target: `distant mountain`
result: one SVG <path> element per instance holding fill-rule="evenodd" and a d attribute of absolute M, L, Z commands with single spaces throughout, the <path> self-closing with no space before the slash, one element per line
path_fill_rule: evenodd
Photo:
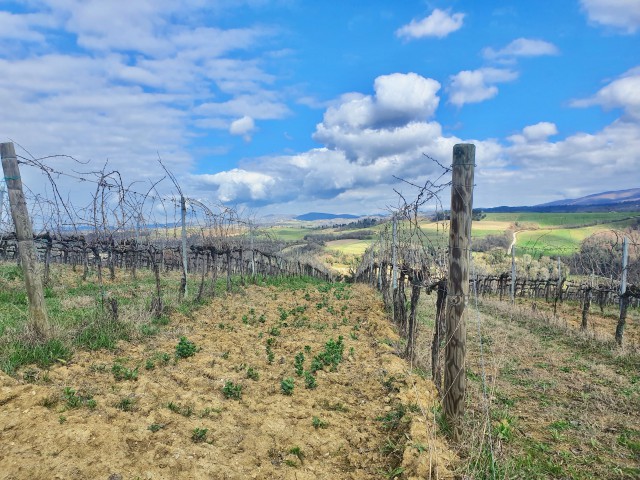
<path fill-rule="evenodd" d="M 595 212 L 618 211 L 616 212 L 629 211 L 640 212 L 640 188 L 624 190 L 604 192 L 574 199 L 566 199 L 533 206 L 515 206 L 517 207 L 503 206 L 483 209 L 484 212 L 502 213 L 519 212 L 560 213 Z"/>
<path fill-rule="evenodd" d="M 337 219 L 335 218 L 353 219 L 360 218 L 356 215 L 346 214 L 334 214 L 318 212 L 310 212 L 305 214 L 301 215 L 295 217 L 296 220 L 305 221 L 328 220 Z"/>
<path fill-rule="evenodd" d="M 635 188 L 633 189 L 614 191 L 610 191 L 586 196 L 575 199 L 570 199 L 560 200 L 539 205 L 540 207 L 553 206 L 567 206 L 571 205 L 584 206 L 606 205 L 630 202 L 640 202 L 640 188 Z"/>

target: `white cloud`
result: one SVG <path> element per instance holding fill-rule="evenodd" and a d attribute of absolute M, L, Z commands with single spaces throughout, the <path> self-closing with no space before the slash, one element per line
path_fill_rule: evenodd
<path fill-rule="evenodd" d="M 625 34 L 634 34 L 640 27 L 640 0 L 581 0 L 582 8 L 586 11 L 589 21 L 595 24 L 604 26 Z"/>
<path fill-rule="evenodd" d="M 313 138 L 331 148 L 343 150 L 349 159 L 363 163 L 371 163 L 378 155 L 389 155 L 405 150 L 407 144 L 414 144 L 417 137 L 427 134 L 434 129 L 439 130 L 438 123 L 428 123 L 424 121 L 433 116 L 439 103 L 438 91 L 440 87 L 439 82 L 412 73 L 404 74 L 396 73 L 375 78 L 374 86 L 375 94 L 372 96 L 355 93 L 343 95 L 337 104 L 328 108 L 321 123 L 317 125 Z"/>
<path fill-rule="evenodd" d="M 429 37 L 433 37 L 442 38 L 460 29 L 463 24 L 465 14 L 461 13 L 450 14 L 449 11 L 434 9 L 430 15 L 420 20 L 413 20 L 408 24 L 403 26 L 396 31 L 396 35 L 401 38 L 410 39 Z"/>
<path fill-rule="evenodd" d="M 255 124 L 253 118 L 248 116 L 244 116 L 232 122 L 229 128 L 229 132 L 233 135 L 237 135 L 242 136 L 247 142 L 251 140 L 251 134 L 255 129 Z"/>
<path fill-rule="evenodd" d="M 467 103 L 478 103 L 492 98 L 497 95 L 498 89 L 494 84 L 512 81 L 518 77 L 518 73 L 507 69 L 485 68 L 471 71 L 462 71 L 457 74 L 450 77 L 451 82 L 449 88 L 449 102 L 457 106 L 461 106 Z"/>
<path fill-rule="evenodd" d="M 524 143 L 529 142 L 533 143 L 537 142 L 546 141 L 549 136 L 556 135 L 558 132 L 557 127 L 554 123 L 548 122 L 540 122 L 536 124 L 528 126 L 523 129 L 521 134 L 513 135 L 507 138 L 514 143 Z"/>
<path fill-rule="evenodd" d="M 0 39 L 7 39 L 18 40 L 26 42 L 30 42 L 45 43 L 45 35 L 39 30 L 44 27 L 53 27 L 56 23 L 51 17 L 43 14 L 13 14 L 9 12 L 0 11 Z"/>
<path fill-rule="evenodd" d="M 252 0 L 229 2 L 225 5 L 197 0 L 115 0 L 107 2 L 92 0 L 31 0 L 24 5 L 27 13 L 0 12 L 0 43 L 11 47 L 0 50 L 0 101 L 6 111 L 13 111 L 12 116 L 0 115 L 0 129 L 5 140 L 12 139 L 35 155 L 68 154 L 82 160 L 91 160 L 92 170 L 108 159 L 110 169 L 119 170 L 126 182 L 158 178 L 157 152 L 180 179 L 194 166 L 190 152 L 204 152 L 193 147 L 191 139 L 202 133 L 192 127 L 222 129 L 249 139 L 256 129 L 255 120 L 281 118 L 290 111 L 275 90 L 276 77 L 266 70 L 267 39 L 276 38 L 278 31 L 265 25 L 226 29 L 211 26 L 211 16 L 224 8 L 235 8 Z M 79 184 L 61 176 L 58 181 L 62 189 L 78 194 L 91 185 Z M 24 173 L 27 186 L 39 189 L 43 181 L 31 168 Z M 62 171 L 87 170 L 59 158 L 54 166 Z M 60 51 L 57 42 L 65 43 L 64 53 L 51 53 Z M 254 187 L 252 195 L 257 198 L 261 194 Z"/>
<path fill-rule="evenodd" d="M 260 202 L 268 199 L 272 200 L 272 194 L 271 189 L 277 180 L 269 175 L 253 171 L 248 171 L 241 169 L 235 168 L 231 170 L 214 174 L 204 174 L 191 177 L 195 183 L 205 188 L 216 187 L 216 194 L 219 200 L 226 203 Z"/>
<path fill-rule="evenodd" d="M 417 184 L 433 178 L 438 170 L 422 153 L 428 154 L 446 164 L 450 162 L 453 144 L 463 142 L 476 143 L 476 189 L 474 193 L 474 204 L 481 207 L 506 204 L 535 204 L 570 195 L 569 189 L 590 193 L 601 191 L 604 185 L 617 184 L 621 189 L 637 186 L 637 166 L 640 162 L 640 119 L 619 119 L 595 133 L 579 133 L 555 140 L 559 132 L 553 122 L 541 122 L 523 127 L 519 133 L 508 138 L 508 144 L 489 139 L 462 139 L 444 134 L 439 123 L 431 118 L 435 113 L 435 98 L 413 114 L 393 124 L 379 122 L 388 98 L 383 92 L 386 79 L 375 82 L 375 95 L 352 93 L 343 96 L 325 112 L 324 121 L 318 125 L 314 138 L 326 146 L 295 154 L 260 158 L 244 162 L 241 172 L 234 172 L 230 179 L 231 186 L 225 185 L 227 177 L 218 177 L 218 184 L 202 183 L 222 197 L 256 206 L 270 204 L 266 211 L 298 212 L 318 208 L 330 211 L 379 212 L 398 201 L 394 188 L 402 190 L 409 196 L 416 193 L 394 180 L 393 176 L 398 175 Z M 259 191 L 269 191 L 264 199 L 249 190 L 244 179 L 239 186 L 237 178 L 249 179 L 247 173 L 259 173 L 257 184 L 266 186 Z M 486 82 L 509 78 L 514 74 L 486 71 Z M 603 88 L 606 93 L 621 79 L 633 77 L 637 73 L 634 69 Z M 619 97 L 601 94 L 599 100 L 614 98 L 608 102 L 621 103 Z M 403 103 L 401 99 L 390 103 L 396 105 Z M 435 85 L 432 97 L 438 96 Z M 392 80 L 389 85 L 402 85 Z"/>
<path fill-rule="evenodd" d="M 559 51 L 557 47 L 551 43 L 543 40 L 537 39 L 519 38 L 514 40 L 502 49 L 496 50 L 488 47 L 483 50 L 483 56 L 488 59 L 492 60 L 497 59 L 512 59 L 515 57 L 529 57 L 549 55 L 558 55 Z"/>
<path fill-rule="evenodd" d="M 587 99 L 577 100 L 572 102 L 572 106 L 579 107 L 585 107 L 595 105 L 599 105 L 606 109 L 620 108 L 624 109 L 625 114 L 640 121 L 640 67 L 635 67 L 622 75 L 601 89 L 593 96 Z"/>

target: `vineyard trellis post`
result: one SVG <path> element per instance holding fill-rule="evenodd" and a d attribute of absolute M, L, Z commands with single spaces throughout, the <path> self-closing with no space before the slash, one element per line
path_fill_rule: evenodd
<path fill-rule="evenodd" d="M 469 289 L 469 263 L 471 236 L 473 192 L 475 157 L 475 144 L 456 144 L 453 148 L 449 249 L 449 271 L 447 291 L 445 367 L 444 390 L 444 411 L 452 433 L 453 440 L 457 441 L 461 438 L 462 430 L 461 419 L 464 412 L 466 385 L 465 363 L 466 347 L 466 328 L 464 315 Z"/>
<path fill-rule="evenodd" d="M 392 221 L 392 284 L 392 291 L 395 292 L 398 287 L 397 254 L 397 217 L 394 213 Z"/>
<path fill-rule="evenodd" d="M 188 267 L 187 244 L 186 221 L 186 201 L 184 196 L 181 192 L 180 198 L 181 214 L 181 244 L 182 258 L 183 268 L 182 291 L 183 296 L 186 297 L 187 295 L 187 279 Z"/>
<path fill-rule="evenodd" d="M 622 344 L 624 327 L 625 327 L 629 298 L 626 294 L 627 286 L 628 258 L 628 237 L 623 237 L 622 267 L 622 271 L 619 297 L 620 295 L 620 314 L 618 323 L 616 328 L 615 337 L 617 344 L 621 346 Z"/>
<path fill-rule="evenodd" d="M 516 250 L 515 241 L 511 249 L 512 258 L 511 271 L 511 303 L 513 304 L 515 303 L 516 275 L 515 248 Z"/>
<path fill-rule="evenodd" d="M 29 304 L 30 325 L 40 337 L 45 338 L 50 331 L 50 327 L 45 306 L 42 281 L 38 271 L 36 252 L 33 240 L 33 230 L 26 203 L 16 153 L 12 142 L 0 144 L 0 153 L 4 175 L 4 179 L 7 185 L 10 209 L 16 232 L 16 238 L 23 271 Z"/>
<path fill-rule="evenodd" d="M 4 200 L 5 190 L 4 183 L 0 183 L 0 222 L 2 222 L 2 217 L 4 204 Z"/>

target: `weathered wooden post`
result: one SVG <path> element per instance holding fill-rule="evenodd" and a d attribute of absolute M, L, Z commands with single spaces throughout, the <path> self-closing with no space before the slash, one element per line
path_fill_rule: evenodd
<path fill-rule="evenodd" d="M 181 238 L 182 262 L 183 266 L 182 270 L 181 287 L 181 295 L 184 299 L 187 295 L 187 281 L 188 265 L 187 244 L 186 221 L 186 204 L 185 197 L 181 194 L 180 202 L 181 210 Z"/>
<path fill-rule="evenodd" d="M 626 294 L 627 286 L 628 256 L 628 238 L 624 236 L 623 241 L 622 266 L 622 272 L 620 290 L 619 294 L 620 298 L 620 314 L 615 334 L 615 338 L 618 345 L 622 346 L 623 334 L 626 320 L 629 298 Z"/>
<path fill-rule="evenodd" d="M 392 220 L 392 292 L 395 299 L 395 292 L 398 287 L 397 256 L 397 218 L 394 213 Z"/>
<path fill-rule="evenodd" d="M 466 339 L 465 310 L 469 289 L 469 265 L 475 157 L 475 144 L 456 144 L 453 149 L 453 164 L 451 194 L 450 234 L 449 239 L 449 273 L 447 290 L 445 367 L 444 390 L 444 409 L 447 420 L 451 428 L 453 440 L 459 441 L 462 431 L 461 418 L 464 412 L 466 384 L 465 367 Z"/>
<path fill-rule="evenodd" d="M 2 218 L 4 203 L 5 188 L 4 183 L 0 183 L 0 222 L 2 222 Z"/>
<path fill-rule="evenodd" d="M 511 271 L 511 303 L 513 304 L 515 303 L 516 283 L 516 272 L 515 251 L 516 247 L 514 242 L 511 249 L 512 258 Z"/>
<path fill-rule="evenodd" d="M 42 280 L 38 270 L 36 253 L 33 240 L 33 230 L 22 187 L 22 183 L 16 155 L 13 143 L 1 143 L 0 148 L 1 158 L 5 181 L 7 185 L 10 209 L 15 227 L 17 243 L 22 266 L 29 303 L 30 325 L 39 337 L 46 338 L 50 330 L 44 299 Z"/>

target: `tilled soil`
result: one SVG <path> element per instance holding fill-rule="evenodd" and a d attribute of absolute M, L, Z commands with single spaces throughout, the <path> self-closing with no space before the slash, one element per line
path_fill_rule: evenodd
<path fill-rule="evenodd" d="M 188 316 L 175 314 L 159 334 L 133 343 L 121 342 L 116 351 L 77 352 L 71 361 L 44 371 L 32 366 L 21 370 L 15 378 L 0 373 L 0 479 L 271 479 L 341 479 L 406 478 L 450 478 L 447 468 L 455 458 L 436 434 L 432 411 L 435 400 L 434 385 L 415 374 L 393 351 L 397 336 L 388 322 L 377 295 L 366 286 L 319 286 L 312 284 L 293 291 L 271 286 L 249 286 L 238 294 L 218 298 Z M 305 376 L 298 376 L 293 362 L 296 354 L 304 353 L 303 370 L 310 371 L 313 358 L 323 352 L 329 340 L 337 342 L 343 337 L 343 360 L 333 369 L 329 364 L 315 373 L 316 388 L 305 388 Z M 194 343 L 198 350 L 192 357 L 178 358 L 175 349 L 181 336 Z M 280 386 L 283 378 L 294 379 L 293 393 L 286 395 Z M 233 394 L 232 386 L 242 386 L 240 399 L 229 398 L 222 392 L 227 384 L 227 393 Z M 259 375 L 248 379 L 248 368 Z M 269 363 L 267 344 L 273 355 Z"/>

